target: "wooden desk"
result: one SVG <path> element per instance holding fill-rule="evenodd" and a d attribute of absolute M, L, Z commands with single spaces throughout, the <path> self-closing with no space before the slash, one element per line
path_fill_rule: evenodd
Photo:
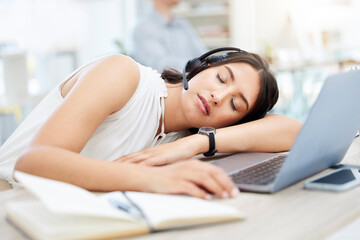
<path fill-rule="evenodd" d="M 224 200 L 223 202 L 236 207 L 245 215 L 246 219 L 241 221 L 210 225 L 163 232 L 132 238 L 132 240 L 151 239 L 151 240 L 164 239 L 195 239 L 199 240 L 236 239 L 323 239 L 339 230 L 356 219 L 360 217 L 360 187 L 355 188 L 345 192 L 339 193 L 320 191 L 303 190 L 303 181 L 271 195 L 267 194 L 243 193 L 236 199 Z M 22 235 L 5 221 L 5 215 L 4 202 L 12 200 L 20 200 L 34 198 L 29 194 L 20 188 L 16 190 L 8 190 L 0 193 L 0 227 L 1 239 L 25 239 Z M 341 163 L 357 164 L 360 165 L 360 139 L 358 136 L 354 141 L 350 149 Z"/>

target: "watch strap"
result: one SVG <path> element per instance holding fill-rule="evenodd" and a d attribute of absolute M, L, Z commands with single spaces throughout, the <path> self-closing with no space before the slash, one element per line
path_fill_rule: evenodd
<path fill-rule="evenodd" d="M 216 152 L 217 152 L 219 151 L 215 149 L 215 137 L 214 132 L 213 134 L 212 132 L 208 134 L 209 140 L 209 151 L 203 154 L 203 155 L 207 157 L 214 156 Z"/>

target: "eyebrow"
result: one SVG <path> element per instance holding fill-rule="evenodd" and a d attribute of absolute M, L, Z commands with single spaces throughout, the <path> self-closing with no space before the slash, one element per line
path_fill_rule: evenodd
<path fill-rule="evenodd" d="M 233 82 L 235 81 L 235 77 L 233 73 L 233 72 L 230 67 L 226 66 L 224 66 L 228 71 Z M 250 109 L 249 108 L 249 103 L 243 94 L 241 92 L 239 93 L 241 98 L 242 98 L 246 105 L 246 110 Z"/>

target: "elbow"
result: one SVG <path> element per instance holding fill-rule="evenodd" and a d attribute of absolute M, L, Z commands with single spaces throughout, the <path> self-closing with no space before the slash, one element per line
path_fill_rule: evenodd
<path fill-rule="evenodd" d="M 298 120 L 294 120 L 293 127 L 292 126 L 293 132 L 292 130 L 293 140 L 295 140 L 297 136 L 300 131 L 300 128 L 301 130 L 303 124 L 302 123 L 302 122 Z"/>
<path fill-rule="evenodd" d="M 16 163 L 15 166 L 14 170 L 28 173 L 32 174 L 35 167 L 36 169 L 36 165 L 34 161 L 35 160 L 34 155 L 34 153 L 30 150 L 32 149 L 27 149 L 19 158 Z"/>
<path fill-rule="evenodd" d="M 301 121 L 294 119 L 291 124 L 292 125 L 287 128 L 286 127 L 287 137 L 287 141 L 288 145 L 286 150 L 290 150 L 290 149 L 294 143 L 299 133 L 302 126 L 303 125 Z"/>
<path fill-rule="evenodd" d="M 19 171 L 31 174 L 31 170 L 28 168 L 29 164 L 29 158 L 27 152 L 27 151 L 22 154 L 21 154 L 19 158 L 16 162 L 13 173 L 12 172 L 13 178 L 17 183 L 17 180 L 14 174 L 15 174 L 15 171 Z"/>
<path fill-rule="evenodd" d="M 27 167 L 29 164 L 28 165 L 29 160 L 29 156 L 28 158 L 27 153 L 25 153 L 21 155 L 17 161 L 15 165 L 15 166 L 14 170 L 17 171 L 27 172 L 26 169 L 27 171 Z"/>

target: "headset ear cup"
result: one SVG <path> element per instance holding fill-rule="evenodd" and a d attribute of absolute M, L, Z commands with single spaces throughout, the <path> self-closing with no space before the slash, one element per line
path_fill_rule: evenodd
<path fill-rule="evenodd" d="M 192 71 L 202 64 L 202 62 L 199 58 L 195 58 L 193 59 L 188 61 L 183 70 L 183 85 L 185 90 L 188 90 L 188 83 L 186 77 L 188 72 Z"/>
<path fill-rule="evenodd" d="M 201 60 L 197 59 L 199 58 L 195 58 L 189 61 L 188 62 L 185 67 L 185 71 L 188 72 L 189 72 L 195 68 L 199 65 L 201 64 Z"/>

